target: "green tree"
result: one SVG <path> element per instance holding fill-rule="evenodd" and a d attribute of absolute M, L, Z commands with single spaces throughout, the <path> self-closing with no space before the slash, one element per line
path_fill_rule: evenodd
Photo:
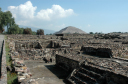
<path fill-rule="evenodd" d="M 3 12 L 1 11 L 1 7 L 0 9 L 0 33 L 3 32 L 4 27 L 3 20 Z"/>
<path fill-rule="evenodd" d="M 7 12 L 4 12 L 5 24 L 7 25 L 7 29 L 13 25 L 15 22 L 13 17 L 12 19 L 12 13 L 9 11 L 5 11 Z"/>
<path fill-rule="evenodd" d="M 8 27 L 8 34 L 19 34 L 19 29 L 20 29 L 18 25 L 16 24 L 12 25 L 9 29 Z"/>
<path fill-rule="evenodd" d="M 3 32 L 4 31 L 4 27 L 7 26 L 7 32 L 9 27 L 10 28 L 13 24 L 14 26 L 15 22 L 15 21 L 13 17 L 12 18 L 12 13 L 10 11 L 2 12 L 0 7 L 0 31 Z"/>
<path fill-rule="evenodd" d="M 44 35 L 44 30 L 42 29 L 38 29 L 37 31 L 37 35 Z"/>
<path fill-rule="evenodd" d="M 23 34 L 32 34 L 32 32 L 31 28 L 26 28 L 23 30 Z"/>
<path fill-rule="evenodd" d="M 34 31 L 32 31 L 32 35 L 36 35 L 36 32 Z"/>
<path fill-rule="evenodd" d="M 19 34 L 23 34 L 24 28 L 19 28 Z"/>
<path fill-rule="evenodd" d="M 89 34 L 95 34 L 93 32 L 89 32 Z"/>

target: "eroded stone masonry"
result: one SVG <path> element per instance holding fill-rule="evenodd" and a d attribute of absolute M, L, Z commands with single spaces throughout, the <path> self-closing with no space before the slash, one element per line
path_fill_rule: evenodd
<path fill-rule="evenodd" d="M 41 60 L 46 62 L 47 63 L 52 62 L 56 62 L 56 66 L 62 68 L 66 71 L 70 73 L 68 77 L 66 79 L 72 84 L 127 84 L 128 82 L 128 34 L 102 34 L 98 35 L 86 34 L 57 34 L 55 35 L 7 35 L 7 42 L 9 43 L 10 51 L 11 58 L 12 58 L 15 71 L 18 72 L 18 81 L 22 83 L 26 78 L 30 78 L 32 76 L 31 72 L 24 63 L 24 60 Z"/>

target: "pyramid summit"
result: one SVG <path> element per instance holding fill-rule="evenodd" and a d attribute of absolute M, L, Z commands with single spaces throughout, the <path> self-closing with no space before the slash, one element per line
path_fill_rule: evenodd
<path fill-rule="evenodd" d="M 67 26 L 69 27 L 64 28 L 57 32 L 54 33 L 57 34 L 66 34 L 66 33 L 70 34 L 77 33 L 81 34 L 85 34 L 87 33 L 78 28 L 71 26 Z"/>

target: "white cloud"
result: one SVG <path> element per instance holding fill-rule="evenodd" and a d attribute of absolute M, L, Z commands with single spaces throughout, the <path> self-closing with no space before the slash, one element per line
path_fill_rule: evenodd
<path fill-rule="evenodd" d="M 40 25 L 45 21 L 54 21 L 55 19 L 64 18 L 68 16 L 73 15 L 74 13 L 73 9 L 66 9 L 66 10 L 59 5 L 52 5 L 52 7 L 47 9 L 43 9 L 36 13 L 35 12 L 37 8 L 37 7 L 32 5 L 31 1 L 27 1 L 26 3 L 22 4 L 21 4 L 18 6 L 10 6 L 9 5 L 8 10 L 12 12 L 13 17 L 15 17 L 15 20 L 17 24 L 26 26 L 30 26 L 34 25 L 37 26 L 37 24 Z M 49 24 L 51 24 L 50 22 Z"/>
<path fill-rule="evenodd" d="M 48 20 L 50 20 L 54 18 L 63 18 L 68 16 L 74 14 L 73 10 L 71 9 L 65 10 L 59 5 L 53 5 L 51 9 L 49 9 L 43 10 L 45 9 L 39 10 L 41 11 L 37 13 L 37 17 L 41 19 Z"/>
<path fill-rule="evenodd" d="M 64 18 L 72 15 L 75 15 L 74 11 L 72 10 L 74 9 L 65 9 L 63 8 L 59 5 L 52 5 L 52 7 L 51 8 L 43 9 L 39 10 L 41 11 L 36 12 L 37 7 L 32 5 L 31 1 L 27 1 L 26 3 L 22 4 L 21 4 L 18 6 L 10 6 L 9 5 L 8 10 L 12 12 L 13 17 L 15 17 L 15 20 L 18 25 L 26 26 L 30 27 L 43 28 L 52 30 L 56 30 L 57 31 L 66 26 L 64 23 L 60 23 L 62 22 L 60 18 Z"/>
<path fill-rule="evenodd" d="M 30 18 L 28 19 L 34 18 L 34 15 L 36 9 L 37 9 L 36 5 L 34 8 L 31 2 L 29 1 L 27 1 L 27 2 L 18 6 L 10 6 L 9 5 L 8 10 L 10 10 L 15 18 L 20 18 L 27 19 Z"/>

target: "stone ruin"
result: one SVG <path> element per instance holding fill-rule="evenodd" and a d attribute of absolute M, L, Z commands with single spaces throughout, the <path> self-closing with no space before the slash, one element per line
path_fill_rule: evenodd
<path fill-rule="evenodd" d="M 71 84 L 127 84 L 128 80 L 128 39 L 128 35 L 124 35 L 120 34 L 119 35 L 111 34 L 100 35 L 80 34 L 60 34 L 56 35 L 39 35 L 41 36 L 36 35 L 32 36 L 33 35 L 7 35 L 10 49 L 11 58 L 13 59 L 13 63 L 15 67 L 15 71 L 20 72 L 18 77 L 20 82 L 26 78 L 32 76 L 29 69 L 24 65 L 23 60 L 41 60 L 46 62 L 47 63 L 52 62 L 56 62 L 56 66 L 63 68 L 66 71 L 70 73 L 67 79 Z M 21 68 L 16 68 L 19 67 Z"/>
<path fill-rule="evenodd" d="M 71 54 L 73 55 L 69 54 L 65 54 L 65 55 L 60 54 L 58 55 L 57 53 L 56 58 L 56 63 L 59 67 L 63 68 L 68 71 L 72 73 L 67 77 L 67 80 L 71 81 L 70 82 L 70 83 L 75 84 L 116 84 L 120 83 L 127 84 L 128 80 L 128 69 L 127 65 L 123 65 L 118 62 L 111 59 L 104 59 L 96 57 L 93 57 L 81 55 Z"/>

